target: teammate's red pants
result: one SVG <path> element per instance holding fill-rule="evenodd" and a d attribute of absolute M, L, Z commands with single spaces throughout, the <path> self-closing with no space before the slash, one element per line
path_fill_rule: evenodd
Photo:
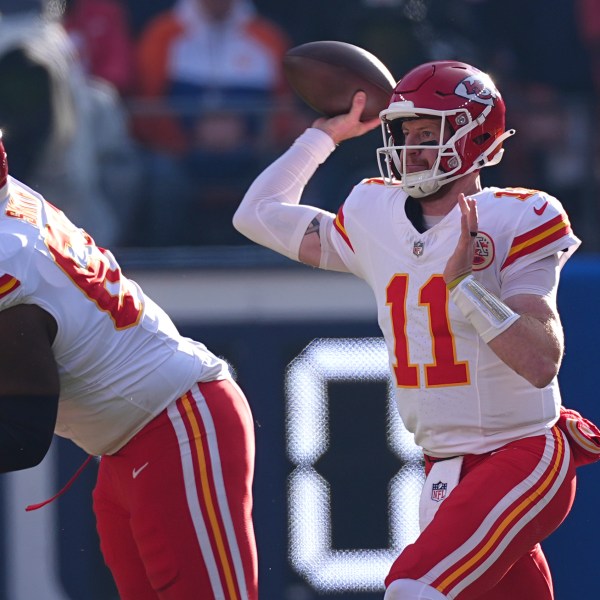
<path fill-rule="evenodd" d="M 574 499 L 576 482 L 574 465 L 569 446 L 560 430 L 555 426 L 547 434 L 514 442 L 494 452 L 480 456 L 470 455 L 464 458 L 459 484 L 441 504 L 434 518 L 413 544 L 408 546 L 394 563 L 386 580 L 386 586 L 394 579 L 408 578 L 423 581 L 451 599 L 462 600 L 551 600 L 553 596 L 551 576 L 539 543 L 556 529 L 568 514 Z"/>
<path fill-rule="evenodd" d="M 253 421 L 245 396 L 231 380 L 197 384 L 146 426 L 119 453 L 101 458 L 94 498 L 94 507 L 103 556 L 114 577 L 121 600 L 257 600 L 257 557 L 252 519 L 252 484 L 255 452 Z"/>

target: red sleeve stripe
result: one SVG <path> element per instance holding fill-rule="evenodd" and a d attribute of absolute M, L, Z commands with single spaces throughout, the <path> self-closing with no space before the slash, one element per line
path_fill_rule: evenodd
<path fill-rule="evenodd" d="M 4 274 L 4 275 L 0 277 L 0 299 L 11 293 L 12 291 L 16 289 L 21 285 L 19 280 L 8 274 Z"/>
<path fill-rule="evenodd" d="M 532 230 L 514 238 L 513 243 L 508 254 L 507 258 L 501 268 L 503 269 L 514 263 L 518 259 L 532 253 L 541 248 L 571 233 L 571 227 L 566 215 L 562 214 Z"/>
<path fill-rule="evenodd" d="M 334 226 L 337 231 L 352 251 L 354 252 L 354 250 L 348 235 L 344 226 L 344 222 L 343 205 L 338 211 L 336 218 L 334 221 Z"/>

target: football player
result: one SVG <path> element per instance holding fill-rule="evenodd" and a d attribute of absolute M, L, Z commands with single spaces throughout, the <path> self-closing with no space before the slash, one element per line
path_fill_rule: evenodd
<path fill-rule="evenodd" d="M 102 552 L 123 600 L 147 600 L 189 598 L 257 600 L 257 555 L 252 520 L 252 484 L 255 452 L 253 420 L 246 398 L 232 378 L 227 364 L 198 342 L 181 336 L 169 316 L 124 275 L 111 252 L 95 245 L 92 238 L 36 192 L 8 175 L 6 155 L 0 138 L 0 390 L 0 473 L 29 468 L 43 460 L 54 433 L 72 441 L 92 456 L 101 456 L 93 501 Z"/>
<path fill-rule="evenodd" d="M 598 430 L 576 414 L 562 412 L 557 377 L 563 354 L 564 340 L 556 302 L 560 271 L 580 243 L 559 200 L 541 191 L 518 188 L 481 187 L 480 171 L 501 161 L 504 141 L 516 132 L 505 127 L 505 104 L 491 77 L 472 66 L 455 61 L 438 61 L 415 67 L 397 83 L 388 107 L 374 120 L 360 122 L 366 94 L 356 93 L 349 113 L 330 118 L 318 118 L 289 149 L 254 181 L 234 216 L 234 226 L 251 240 L 312 266 L 352 273 L 368 282 L 375 295 L 379 324 L 387 346 L 399 413 L 425 454 L 426 478 L 420 505 L 421 536 L 402 551 L 386 577 L 385 600 L 500 599 L 526 597 L 530 600 L 550 600 L 553 596 L 551 574 L 539 543 L 559 526 L 572 506 L 576 483 L 573 445 L 587 452 L 586 461 L 598 460 Z M 378 150 L 380 176 L 358 182 L 336 215 L 300 203 L 302 192 L 312 175 L 340 143 L 381 125 L 384 143 Z"/>

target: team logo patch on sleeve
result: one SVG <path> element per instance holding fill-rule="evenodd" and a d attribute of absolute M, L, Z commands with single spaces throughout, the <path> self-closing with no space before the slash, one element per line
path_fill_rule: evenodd
<path fill-rule="evenodd" d="M 15 290 L 20 287 L 21 284 L 20 281 L 11 275 L 5 274 L 0 277 L 0 300 Z"/>
<path fill-rule="evenodd" d="M 479 271 L 485 269 L 491 265 L 495 257 L 495 247 L 493 239 L 486 233 L 482 231 L 479 231 L 475 239 L 475 250 L 473 260 L 473 271 Z"/>

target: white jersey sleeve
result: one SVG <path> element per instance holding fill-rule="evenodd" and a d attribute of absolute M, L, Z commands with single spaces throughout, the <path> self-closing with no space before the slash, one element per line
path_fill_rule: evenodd
<path fill-rule="evenodd" d="M 558 260 L 558 268 L 562 267 L 579 246 L 581 242 L 573 233 L 567 214 L 557 199 L 541 191 L 518 188 L 490 188 L 483 191 L 488 200 L 495 203 L 494 210 L 490 210 L 491 215 L 503 214 L 503 219 L 514 219 L 513 227 L 506 239 L 511 244 L 502 246 L 502 263 L 500 268 L 503 281 L 509 280 L 521 269 L 536 262 L 545 257 L 555 255 Z"/>
<path fill-rule="evenodd" d="M 227 364 L 209 351 L 204 345 L 182 337 L 167 314 L 144 294 L 137 284 L 125 276 L 111 252 L 97 246 L 88 234 L 71 223 L 64 214 L 27 187 L 11 178 L 9 196 L 0 206 L 0 311 L 21 303 L 38 305 L 54 317 L 57 327 L 53 350 L 60 377 L 60 394 L 56 433 L 72 440 L 90 454 L 109 454 L 115 452 L 149 421 L 185 392 L 197 381 L 208 381 L 230 377 Z"/>
<path fill-rule="evenodd" d="M 356 252 L 353 243 L 360 234 L 356 233 L 350 234 L 346 227 L 345 202 L 338 210 L 329 236 L 330 242 L 337 254 L 348 270 L 362 279 L 368 279 L 368 272 L 363 271 L 363 264 Z M 361 205 L 373 210 L 386 209 L 384 202 L 378 199 L 381 195 L 385 195 L 390 188 L 385 187 L 382 179 L 378 178 L 364 179 L 355 188 L 347 200 L 352 206 L 356 197 L 360 197 Z M 353 222 L 353 226 L 360 232 L 360 219 Z M 361 224 L 365 227 L 369 226 L 369 219 Z"/>

